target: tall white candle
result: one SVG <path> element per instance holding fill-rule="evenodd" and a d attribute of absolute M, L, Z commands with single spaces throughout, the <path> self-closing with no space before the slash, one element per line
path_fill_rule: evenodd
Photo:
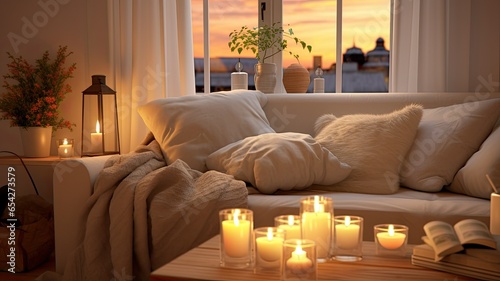
<path fill-rule="evenodd" d="M 302 215 L 302 226 L 301 224 L 303 238 L 312 240 L 317 243 L 317 258 L 327 258 L 330 249 L 331 237 L 331 215 L 329 212 L 325 212 L 324 204 L 320 203 L 318 198 L 316 195 L 314 198 L 314 212 L 303 212 Z"/>
<path fill-rule="evenodd" d="M 341 249 L 352 249 L 357 248 L 360 234 L 360 229 L 359 225 L 351 224 L 350 221 L 350 217 L 346 215 L 345 219 L 344 224 L 335 225 L 336 242 L 336 246 Z"/>
<path fill-rule="evenodd" d="M 249 255 L 249 246 L 248 248 L 250 237 L 250 221 L 238 218 L 240 214 L 238 209 L 236 209 L 232 220 L 226 220 L 222 222 L 222 227 L 224 248 L 227 255 L 231 257 L 237 258 L 244 257 Z"/>
<path fill-rule="evenodd" d="M 96 131 L 95 133 L 91 133 L 91 143 L 90 152 L 102 152 L 102 134 L 100 131 L 100 125 L 98 119 L 96 122 Z"/>

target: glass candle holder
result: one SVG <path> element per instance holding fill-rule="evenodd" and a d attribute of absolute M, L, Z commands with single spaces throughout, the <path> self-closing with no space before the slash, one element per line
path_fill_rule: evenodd
<path fill-rule="evenodd" d="M 332 234 L 333 202 L 331 198 L 320 196 L 313 196 L 302 198 L 300 202 L 300 209 L 301 227 L 302 239 L 312 240 L 316 242 L 317 251 L 317 255 L 316 255 L 320 262 L 324 262 L 331 257 Z"/>
<path fill-rule="evenodd" d="M 408 239 L 408 227 L 404 225 L 394 224 L 380 224 L 374 226 L 374 237 L 376 245 L 376 255 L 393 255 L 402 256 L 406 255 L 406 247 Z"/>
<path fill-rule="evenodd" d="M 333 258 L 340 261 L 357 261 L 362 259 L 363 230 L 363 218 L 358 216 L 334 216 L 334 231 L 333 254 Z"/>
<path fill-rule="evenodd" d="M 246 209 L 224 209 L 219 212 L 220 224 L 220 243 L 220 265 L 223 267 L 229 267 L 240 268 L 253 267 L 253 256 L 252 249 L 253 242 L 252 238 L 253 224 L 253 211 Z"/>
<path fill-rule="evenodd" d="M 301 239 L 300 217 L 301 216 L 293 215 L 283 215 L 275 217 L 275 227 L 277 227 L 281 229 L 286 230 L 286 239 Z"/>
<path fill-rule="evenodd" d="M 58 149 L 58 156 L 61 158 L 68 158 L 73 157 L 74 153 L 74 141 L 75 140 L 71 139 L 63 138 L 65 139 L 60 139 L 57 141 Z"/>
<path fill-rule="evenodd" d="M 255 272 L 263 272 L 273 274 L 280 274 L 281 272 L 282 261 L 283 245 L 285 238 L 286 231 L 282 229 L 274 227 L 262 227 L 254 230 L 255 242 Z"/>
<path fill-rule="evenodd" d="M 286 239 L 283 245 L 283 267 L 282 280 L 317 280 L 317 256 L 316 258 L 317 251 L 316 244 L 313 240 L 299 239 Z"/>

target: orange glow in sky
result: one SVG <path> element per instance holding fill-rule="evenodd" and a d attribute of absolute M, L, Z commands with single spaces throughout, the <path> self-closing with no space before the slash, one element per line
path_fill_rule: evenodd
<path fill-rule="evenodd" d="M 312 67 L 313 56 L 322 56 L 322 67 L 326 69 L 335 63 L 336 27 L 336 0 L 283 0 L 283 18 L 284 26 L 290 25 L 296 36 L 313 47 L 311 54 L 303 50 L 299 46 L 289 43 L 289 48 L 295 53 L 299 54 L 300 63 L 306 67 Z M 342 49 L 343 53 L 354 44 L 365 53 L 373 49 L 377 38 L 382 37 L 385 41 L 385 47 L 389 50 L 390 26 L 390 0 L 343 0 L 343 38 Z M 232 53 L 228 47 L 229 33 L 245 25 L 252 27 L 257 26 L 258 6 L 258 0 L 209 0 L 210 22 L 210 47 L 211 57 L 239 57 L 237 52 Z M 195 57 L 203 58 L 203 0 L 192 0 L 192 6 L 194 51 Z M 287 54 L 283 54 L 283 63 L 285 67 L 297 61 L 293 57 Z M 254 57 L 250 51 L 244 51 L 241 57 Z"/>

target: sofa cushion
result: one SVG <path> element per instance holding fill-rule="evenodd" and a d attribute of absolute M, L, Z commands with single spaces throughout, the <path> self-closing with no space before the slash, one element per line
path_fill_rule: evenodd
<path fill-rule="evenodd" d="M 312 184 L 329 185 L 336 183 L 346 178 L 351 170 L 350 166 L 341 162 L 329 151 L 314 140 L 311 135 L 296 133 L 270 133 L 246 138 L 226 146 L 211 154 L 207 159 L 207 168 L 230 174 L 236 178 L 250 183 L 262 193 L 270 194 L 278 190 L 304 189 Z"/>
<path fill-rule="evenodd" d="M 425 109 L 413 144 L 405 159 L 400 173 L 402 185 L 421 191 L 436 192 L 452 182 L 454 176 L 457 172 L 478 149 L 481 144 L 490 133 L 499 116 L 500 108 L 500 99 L 485 100 L 430 109 Z"/>
<path fill-rule="evenodd" d="M 399 187 L 399 172 L 401 164 L 408 150 L 412 145 L 422 113 L 422 107 L 418 105 L 408 105 L 402 109 L 386 114 L 377 115 L 365 114 L 347 115 L 337 118 L 333 115 L 325 115 L 319 118 L 316 123 L 316 140 L 327 148 L 342 161 L 350 165 L 353 170 L 346 180 L 332 186 L 330 190 L 379 194 L 390 194 L 396 192 Z"/>
<path fill-rule="evenodd" d="M 226 145 L 253 135 L 275 132 L 270 126 L 262 108 L 266 104 L 267 98 L 262 92 L 241 90 L 214 93 L 210 94 L 167 98 L 152 101 L 145 105 L 141 106 L 138 110 L 145 123 L 161 146 L 167 165 L 180 158 L 192 168 L 203 172 L 207 170 L 205 163 L 207 156 Z"/>
<path fill-rule="evenodd" d="M 486 199 L 489 199 L 493 190 L 485 175 L 489 175 L 495 186 L 500 188 L 500 127 L 497 127 L 482 144 L 480 148 L 467 162 L 465 166 L 460 169 L 454 178 L 450 186 L 445 187 L 450 191 Z"/>

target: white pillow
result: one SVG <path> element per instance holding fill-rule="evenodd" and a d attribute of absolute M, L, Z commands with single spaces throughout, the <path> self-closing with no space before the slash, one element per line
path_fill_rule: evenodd
<path fill-rule="evenodd" d="M 233 175 L 237 179 L 249 182 L 262 193 L 270 194 L 278 190 L 298 190 L 306 188 L 313 184 L 328 185 L 341 181 L 349 175 L 351 168 L 346 164 L 342 163 L 329 151 L 314 140 L 311 135 L 296 133 L 271 133 L 247 138 L 228 145 L 210 155 L 207 159 L 207 168 Z"/>
<path fill-rule="evenodd" d="M 327 148 L 342 161 L 350 165 L 353 169 L 351 173 L 347 179 L 331 187 L 331 190 L 352 192 L 382 194 L 391 194 L 397 191 L 399 187 L 399 172 L 401 164 L 414 139 L 418 125 L 422 115 L 422 107 L 418 105 L 409 105 L 402 109 L 388 114 L 376 115 L 365 114 L 347 115 L 337 118 L 333 115 L 325 115 L 319 118 L 316 123 L 316 140 Z"/>
<path fill-rule="evenodd" d="M 213 152 L 226 145 L 250 136 L 274 132 L 269 123 L 262 108 L 267 102 L 267 98 L 262 92 L 241 90 L 207 94 L 168 98 L 155 100 L 139 108 L 138 110 L 145 123 L 161 146 L 167 165 L 180 158 L 192 168 L 203 172 L 207 170 L 205 163 L 206 157 Z"/>
<path fill-rule="evenodd" d="M 468 195 L 486 199 L 490 199 L 490 196 L 493 190 L 486 177 L 487 173 L 497 188 L 500 188 L 500 127 L 497 127 L 488 137 L 483 143 L 480 148 L 467 162 L 465 166 L 460 169 L 454 178 L 450 186 L 446 187 L 447 190 L 454 192 Z"/>
<path fill-rule="evenodd" d="M 439 192 L 442 187 L 451 183 L 456 173 L 479 148 L 481 144 L 490 133 L 499 116 L 500 110 L 500 99 L 491 99 L 493 100 L 480 101 L 430 109 L 425 109 L 413 144 L 406 157 L 400 174 L 402 185 L 417 190 L 431 192 Z"/>

